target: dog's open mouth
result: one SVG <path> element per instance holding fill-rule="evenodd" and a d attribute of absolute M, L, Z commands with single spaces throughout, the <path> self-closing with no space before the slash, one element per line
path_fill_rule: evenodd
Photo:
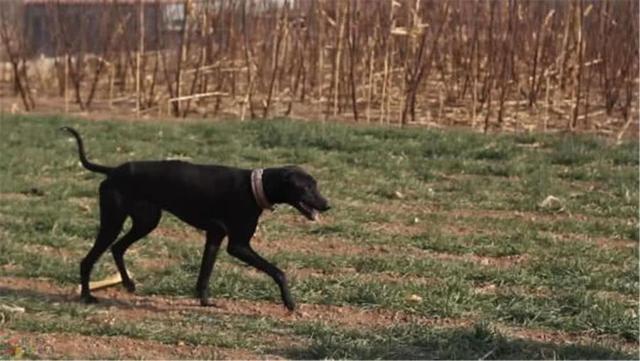
<path fill-rule="evenodd" d="M 302 201 L 298 203 L 298 208 L 301 213 L 310 220 L 315 221 L 319 220 L 319 211 L 312 206 Z"/>

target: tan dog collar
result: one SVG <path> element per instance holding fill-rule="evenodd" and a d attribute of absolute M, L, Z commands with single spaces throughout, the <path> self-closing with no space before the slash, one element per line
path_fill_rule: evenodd
<path fill-rule="evenodd" d="M 253 194 L 256 201 L 259 207 L 263 209 L 267 209 L 273 211 L 273 206 L 268 200 L 265 193 L 262 181 L 263 169 L 259 168 L 253 170 L 251 174 L 251 185 Z"/>

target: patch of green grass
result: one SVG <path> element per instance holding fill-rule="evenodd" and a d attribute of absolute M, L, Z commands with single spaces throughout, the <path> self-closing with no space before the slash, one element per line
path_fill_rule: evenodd
<path fill-rule="evenodd" d="M 525 296 L 509 294 L 500 295 L 493 300 L 498 319 L 509 322 L 513 322 L 527 326 L 538 325 L 562 329 L 570 332 L 577 331 L 590 331 L 598 333 L 618 335 L 631 342 L 638 340 L 638 317 L 635 313 L 635 307 L 630 308 L 612 300 L 600 300 L 594 297 L 592 293 L 574 289 L 561 292 L 551 297 Z"/>
<path fill-rule="evenodd" d="M 554 140 L 552 146 L 553 151 L 551 157 L 551 163 L 561 165 L 573 166 L 588 163 L 595 160 L 599 155 L 599 151 L 603 146 L 603 142 L 597 138 L 573 135 L 571 136 L 565 136 Z"/>
<path fill-rule="evenodd" d="M 619 166 L 633 166 L 637 167 L 639 164 L 640 150 L 638 142 L 625 142 L 620 145 L 616 147 L 607 148 L 605 151 L 612 160 L 614 165 Z"/>
<path fill-rule="evenodd" d="M 560 256 L 556 253 L 552 253 L 531 262 L 526 266 L 529 273 L 535 276 L 535 284 L 567 289 L 584 289 L 614 291 L 629 294 L 637 294 L 639 286 L 637 274 L 637 263 L 631 257 L 612 267 L 612 262 L 603 263 L 593 262 L 586 257 L 577 257 L 569 258 Z"/>
<path fill-rule="evenodd" d="M 444 252 L 456 254 L 466 254 L 471 253 L 480 256 L 501 257 L 517 255 L 534 252 L 542 247 L 547 246 L 551 243 L 548 237 L 544 236 L 533 230 L 524 230 L 522 231 L 508 232 L 505 234 L 498 233 L 494 234 L 472 234 L 465 236 L 453 236 L 448 234 L 436 233 L 431 233 L 421 234 L 411 237 L 411 243 L 421 249 L 432 250 L 438 252 Z"/>
<path fill-rule="evenodd" d="M 41 277 L 68 286 L 78 283 L 78 263 L 92 245 L 98 225 L 97 188 L 103 177 L 80 168 L 75 144 L 58 127 L 71 124 L 82 133 L 90 160 L 110 166 L 131 160 L 185 157 L 197 163 L 217 163 L 248 168 L 299 163 L 314 175 L 334 207 L 321 225 L 290 221 L 298 213 L 286 206 L 260 224 L 263 253 L 285 270 L 303 268 L 321 271 L 317 276 L 292 278 L 292 292 L 299 302 L 401 311 L 424 317 L 473 317 L 526 327 L 542 327 L 570 332 L 587 331 L 628 341 L 637 336 L 637 313 L 631 312 L 627 301 L 638 291 L 638 248 L 624 246 L 638 239 L 638 142 L 631 141 L 616 145 L 597 137 L 530 134 L 488 136 L 459 130 L 400 129 L 286 121 L 158 123 L 90 122 L 60 117 L 0 116 L 3 137 L 0 153 L 0 276 Z M 121 335 L 170 343 L 186 338 L 189 342 L 266 350 L 270 345 L 257 339 L 238 340 L 235 333 L 214 332 L 210 339 L 210 329 L 225 329 L 225 324 L 259 334 L 274 335 L 270 328 L 291 327 L 310 347 L 286 351 L 290 357 L 368 358 L 478 358 L 488 353 L 495 358 L 552 358 L 629 357 L 610 348 L 593 346 L 563 346 L 507 339 L 488 327 L 441 331 L 404 324 L 385 330 L 351 330 L 311 324 L 225 318 L 218 320 L 197 312 L 113 326 L 98 326 L 85 323 L 86 313 L 81 306 L 56 307 L 51 312 L 31 297 L 27 301 L 11 298 L 6 301 L 24 302 L 37 311 L 8 321 L 7 327 L 33 332 L 71 332 L 92 335 Z M 133 246 L 126 258 L 143 294 L 171 297 L 192 297 L 205 236 L 190 240 L 153 235 Z M 247 273 L 241 264 L 222 252 L 211 285 L 212 297 L 280 302 L 277 287 L 267 276 Z M 498 268 L 469 259 L 471 255 L 498 258 L 519 256 L 523 262 Z M 309 252 L 271 250 L 270 242 L 309 242 Z M 116 270 L 108 251 L 95 267 L 94 281 Z M 358 253 L 347 247 L 313 253 L 327 239 L 355 245 Z M 564 211 L 542 209 L 539 205 L 549 194 L 562 199 Z M 173 217 L 163 217 L 162 226 L 173 231 L 188 227 Z M 496 285 L 496 294 L 476 294 L 474 289 L 485 284 Z M 515 288 L 551 290 L 543 296 L 509 291 Z M 151 272 L 143 260 L 157 261 L 161 256 L 169 258 Z M 406 301 L 413 294 L 423 297 L 421 303 Z M 612 299 L 601 299 L 601 292 L 614 293 Z M 395 281 L 389 274 L 408 278 Z"/>

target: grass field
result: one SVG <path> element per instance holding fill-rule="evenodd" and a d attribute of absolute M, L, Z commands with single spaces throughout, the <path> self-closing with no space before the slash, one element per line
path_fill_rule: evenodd
<path fill-rule="evenodd" d="M 585 136 L 528 134 L 488 136 L 456 130 L 396 129 L 285 121 L 221 122 L 120 122 L 0 115 L 0 358 L 274 358 L 463 358 L 467 359 L 544 358 L 582 359 L 631 358 L 638 357 L 638 142 L 611 145 L 604 139 Z M 211 291 L 218 308 L 200 308 L 192 297 L 205 237 L 166 213 L 157 231 L 132 247 L 125 257 L 139 287 L 135 296 L 118 287 L 96 292 L 102 303 L 89 306 L 77 302 L 78 263 L 92 245 L 98 222 L 96 195 L 101 177 L 80 167 L 74 142 L 56 129 L 63 125 L 74 125 L 84 137 L 90 160 L 111 165 L 130 160 L 181 157 L 203 163 L 219 163 L 249 168 L 297 163 L 313 173 L 334 208 L 318 223 L 310 223 L 288 206 L 264 216 L 253 242 L 256 249 L 288 273 L 299 310 L 291 315 L 282 307 L 275 283 L 222 252 L 213 276 Z M 102 257 L 93 274 L 94 281 L 116 272 L 109 253 Z M 560 205 L 541 208 L 540 203 L 550 194 L 560 199 Z"/>

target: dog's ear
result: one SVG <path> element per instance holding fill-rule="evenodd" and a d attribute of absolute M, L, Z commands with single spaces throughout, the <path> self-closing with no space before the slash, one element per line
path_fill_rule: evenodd
<path fill-rule="evenodd" d="M 301 173 L 306 174 L 306 171 L 302 168 L 300 166 L 294 165 L 288 165 L 284 167 L 283 167 L 286 171 L 296 173 Z"/>
<path fill-rule="evenodd" d="M 291 165 L 284 167 L 284 174 L 283 179 L 289 184 L 296 186 L 303 186 L 305 182 L 305 179 L 308 175 L 300 166 Z"/>
<path fill-rule="evenodd" d="M 288 183 L 293 183 L 298 173 L 294 166 L 286 166 L 285 168 L 284 166 L 283 179 Z"/>
<path fill-rule="evenodd" d="M 289 180 L 293 178 L 297 175 L 305 173 L 303 169 L 298 166 L 294 165 L 288 165 L 284 167 L 283 167 L 285 179 Z"/>

